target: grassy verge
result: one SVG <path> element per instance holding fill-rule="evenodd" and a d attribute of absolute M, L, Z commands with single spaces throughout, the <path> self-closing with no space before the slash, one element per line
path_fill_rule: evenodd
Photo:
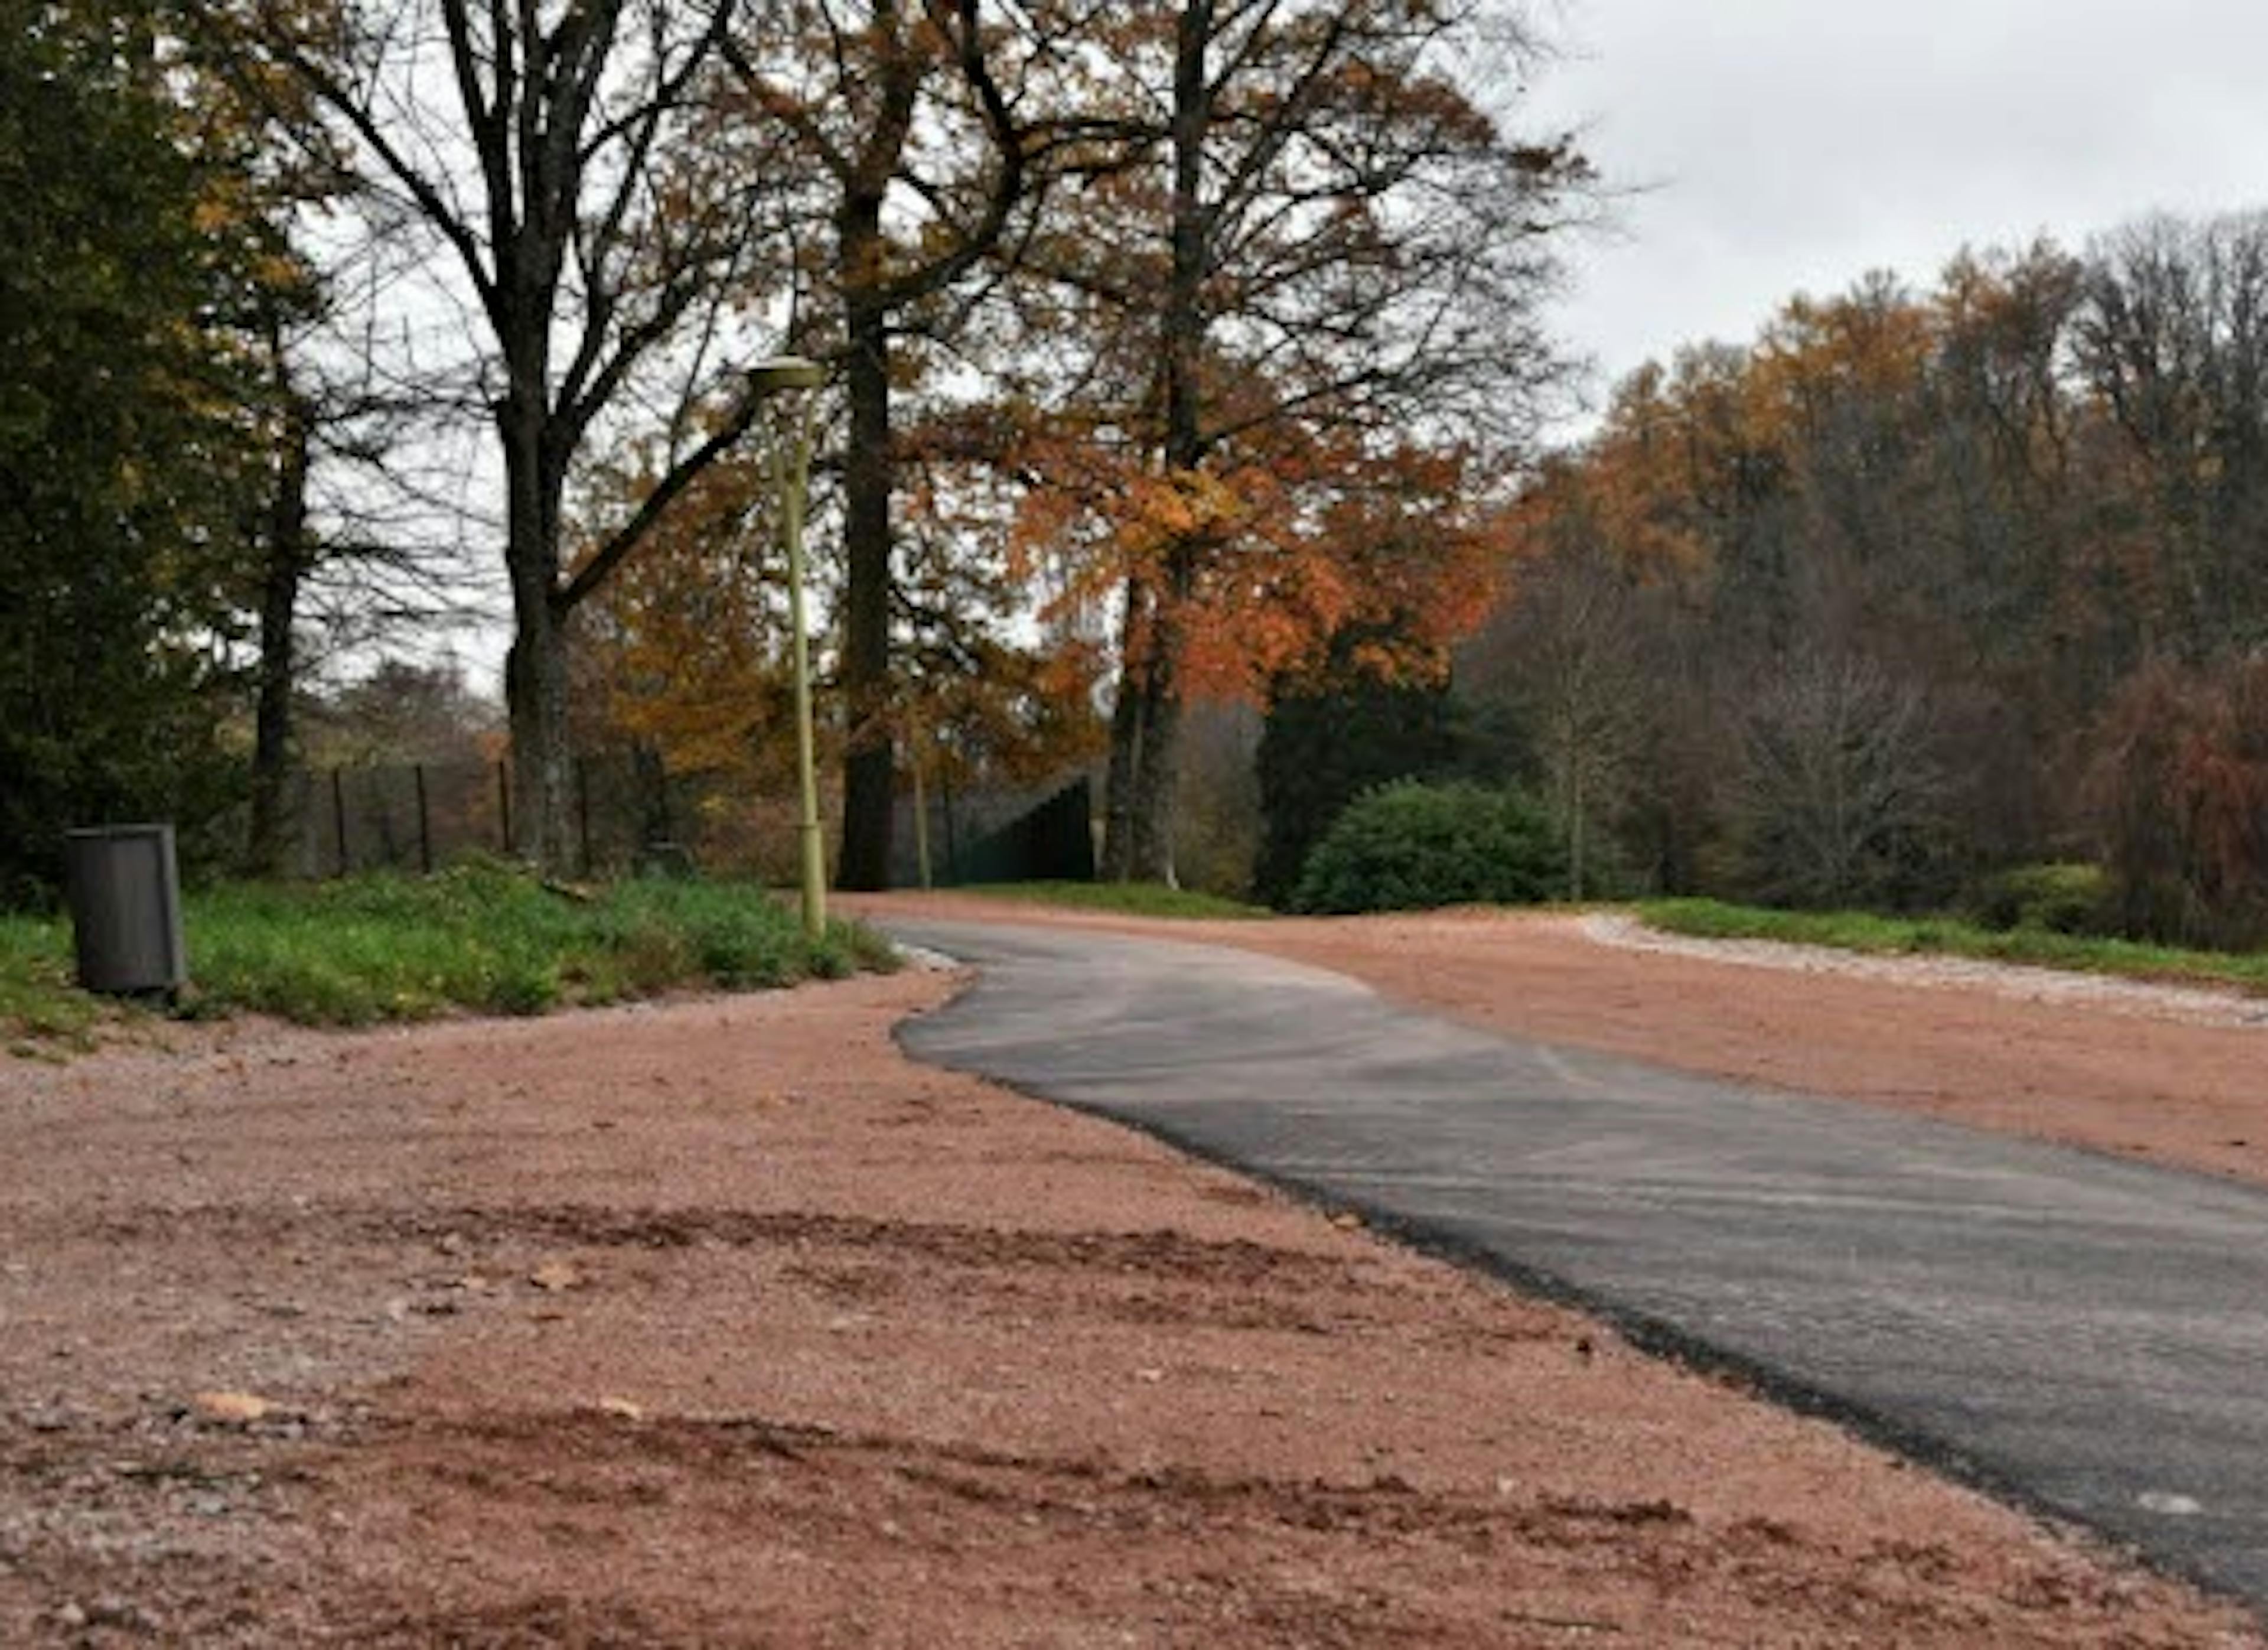
<path fill-rule="evenodd" d="M 319 885 L 234 885 L 188 896 L 184 915 L 194 985 L 179 1012 L 201 1018 L 256 1011 L 308 1024 L 349 1026 L 429 1018 L 457 1009 L 516 1015 L 630 999 L 679 986 L 764 987 L 895 966 L 888 945 L 856 924 L 834 924 L 821 941 L 807 941 L 792 910 L 752 884 L 652 880 L 620 883 L 571 898 L 505 866 L 468 866 L 425 879 L 373 875 Z M 112 1008 L 70 985 L 69 929 L 60 921 L 0 918 L 0 1028 L 12 1042 L 84 1040 Z"/>
<path fill-rule="evenodd" d="M 72 965 L 68 929 L 59 920 L 0 916 L 0 1039 L 17 1053 L 36 1052 L 42 1044 L 84 1046 L 97 1025 L 114 1011 L 71 985 Z"/>
<path fill-rule="evenodd" d="M 1152 883 L 1112 884 L 1065 881 L 1037 881 L 1026 883 L 974 885 L 949 890 L 955 893 L 1134 916 L 1208 919 L 1257 919 L 1274 915 L 1269 910 L 1215 895 Z"/>
<path fill-rule="evenodd" d="M 1942 917 L 1898 917 L 1869 913 L 1791 911 L 1734 905 L 1705 899 L 1646 902 L 1637 909 L 1644 922 L 1666 932 L 1705 938 L 1749 938 L 1830 947 L 1874 954 L 1940 954 L 2165 982 L 2215 984 L 2268 994 L 2268 954 L 2232 954 L 2193 951 L 2117 939 L 2068 935 L 2035 927 L 1994 930 Z"/>

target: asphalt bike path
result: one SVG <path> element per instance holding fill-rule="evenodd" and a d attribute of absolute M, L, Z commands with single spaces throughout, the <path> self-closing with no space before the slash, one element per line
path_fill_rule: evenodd
<path fill-rule="evenodd" d="M 1643 1344 L 1745 1372 L 1780 1400 L 1826 1411 L 1928 1463 L 2132 1543 L 2154 1561 L 2268 1609 L 2268 1190 L 1991 1134 L 1865 1106 L 1727 1084 L 1600 1054 L 1520 1041 L 1396 1006 L 1344 976 L 1241 951 L 1071 930 L 891 919 L 892 935 L 976 967 L 972 989 L 899 1033 L 912 1057 L 1121 1120 L 1602 1313 Z"/>

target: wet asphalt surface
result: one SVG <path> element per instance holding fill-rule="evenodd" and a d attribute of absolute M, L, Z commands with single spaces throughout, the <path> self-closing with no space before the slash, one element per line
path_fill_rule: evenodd
<path fill-rule="evenodd" d="M 1837 1101 L 1756 1089 L 1495 1035 L 1394 1005 L 1341 976 L 1237 951 L 1072 931 L 891 920 L 894 936 L 978 966 L 979 982 L 951 1006 L 904 1026 L 901 1041 L 915 1057 L 1120 1119 L 1608 1316 L 1641 1344 L 1747 1374 L 1779 1400 L 1830 1414 L 1929 1464 L 2132 1544 L 2156 1564 L 2268 1609 L 2268 1191 Z"/>

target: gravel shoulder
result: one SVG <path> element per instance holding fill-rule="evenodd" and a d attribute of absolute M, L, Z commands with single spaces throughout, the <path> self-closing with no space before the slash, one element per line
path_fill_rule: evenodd
<path fill-rule="evenodd" d="M 946 997 L 951 976 L 916 974 L 763 996 L 356 1035 L 249 1028 L 0 1074 L 0 1642 L 33 1644 L 717 1645 L 2262 1645 L 2240 1614 L 1729 1387 L 1637 1355 L 1594 1322 L 1403 1250 L 1126 1131 L 904 1061 L 891 1028 Z"/>

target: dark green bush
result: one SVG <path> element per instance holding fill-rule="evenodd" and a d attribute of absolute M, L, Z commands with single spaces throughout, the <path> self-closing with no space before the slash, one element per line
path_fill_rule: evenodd
<path fill-rule="evenodd" d="M 1563 886 L 1565 859 L 1543 809 L 1521 793 L 1463 783 L 1436 784 L 1403 781 L 1366 793 L 1343 811 L 1309 856 L 1292 902 L 1297 910 L 1324 913 L 1426 909 L 1461 903 L 1530 903 L 1543 901 Z"/>
<path fill-rule="evenodd" d="M 2107 932 L 2110 921 L 2107 878 L 2101 867 L 2086 863 L 2050 863 L 2014 867 L 1982 879 L 1965 902 L 1970 916 L 1980 926 L 2001 932 L 2027 928 L 2073 936 Z"/>
<path fill-rule="evenodd" d="M 1256 761 L 1264 829 L 1253 873 L 1253 896 L 1279 909 L 1293 899 L 1307 858 L 1335 818 L 1367 789 L 1403 780 L 1445 778 L 1455 770 L 1463 740 L 1460 714 L 1444 683 L 1386 681 L 1352 666 L 1352 649 L 1374 636 L 1367 630 L 1351 629 L 1333 640 L 1333 668 L 1322 683 L 1278 681 L 1272 690 Z"/>

